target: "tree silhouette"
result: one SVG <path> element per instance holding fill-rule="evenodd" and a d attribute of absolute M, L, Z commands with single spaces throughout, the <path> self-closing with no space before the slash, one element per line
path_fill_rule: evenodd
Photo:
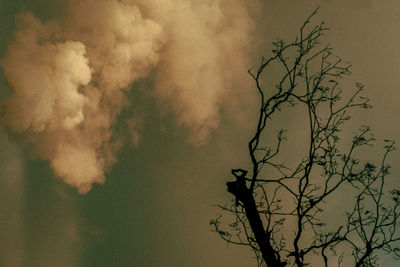
<path fill-rule="evenodd" d="M 320 43 L 321 36 L 329 29 L 322 23 L 312 28 L 309 21 L 317 13 L 318 8 L 306 19 L 294 41 L 287 43 L 281 40 L 273 43 L 272 55 L 269 59 L 262 58 L 258 70 L 248 70 L 258 91 L 260 102 L 257 127 L 248 144 L 251 165 L 250 170 L 235 169 L 231 171 L 235 180 L 227 183 L 227 190 L 234 196 L 231 205 L 219 206 L 222 211 L 218 217 L 210 222 L 214 230 L 228 243 L 249 246 L 254 252 L 259 266 L 277 267 L 282 266 L 372 266 L 378 266 L 378 257 L 381 252 L 399 256 L 400 191 L 387 188 L 386 180 L 391 166 L 387 164 L 387 155 L 395 149 L 393 140 L 385 140 L 383 155 L 376 163 L 363 162 L 358 158 L 376 141 L 368 127 L 362 126 L 350 141 L 342 141 L 340 132 L 345 122 L 350 120 L 350 111 L 354 109 L 370 109 L 369 100 L 361 95 L 364 88 L 362 84 L 356 84 L 355 89 L 343 91 L 339 83 L 341 78 L 350 74 L 350 65 L 335 55 L 331 47 Z M 307 144 L 307 150 L 298 162 L 282 163 L 285 156 L 282 151 L 287 133 L 283 130 L 278 131 L 275 144 L 264 145 L 272 139 L 266 137 L 272 130 L 271 124 L 279 119 L 278 115 L 289 109 L 299 110 L 299 114 L 305 114 L 304 127 L 308 128 L 306 139 L 301 135 L 295 137 L 297 142 Z M 268 78 L 265 74 L 279 68 L 282 73 L 272 86 L 266 86 Z M 341 210 L 329 210 L 330 203 L 344 200 Z M 232 219 L 230 223 L 223 222 Z"/>

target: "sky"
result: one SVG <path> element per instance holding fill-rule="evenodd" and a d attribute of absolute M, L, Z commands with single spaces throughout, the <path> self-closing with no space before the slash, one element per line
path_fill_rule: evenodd
<path fill-rule="evenodd" d="M 230 169 L 248 166 L 246 146 L 256 122 L 257 95 L 246 69 L 256 66 L 260 56 L 270 56 L 271 42 L 278 38 L 291 39 L 305 18 L 319 5 L 321 9 L 313 22 L 323 21 L 331 28 L 323 39 L 334 47 L 338 55 L 352 63 L 352 73 L 348 83 L 362 82 L 374 108 L 366 113 L 355 113 L 348 135 L 360 125 L 370 125 L 377 138 L 398 140 L 399 132 L 398 112 L 400 55 L 398 48 L 400 4 L 395 1 L 319 1 L 252 1 L 230 0 L 208 1 L 182 0 L 100 0 L 35 0 L 0 0 L 0 214 L 0 266 L 13 267 L 194 266 L 256 266 L 253 256 L 247 249 L 228 245 L 212 232 L 208 222 L 219 212 L 215 205 L 229 202 L 230 196 L 225 190 L 225 184 L 230 178 Z M 281 124 L 295 130 L 301 122 L 294 113 L 281 119 Z M 400 156 L 396 151 L 392 156 L 393 177 L 400 171 L 395 163 Z M 392 266 L 393 261 L 389 258 L 384 260 L 384 266 Z M 294 140 L 293 151 L 301 150 Z"/>

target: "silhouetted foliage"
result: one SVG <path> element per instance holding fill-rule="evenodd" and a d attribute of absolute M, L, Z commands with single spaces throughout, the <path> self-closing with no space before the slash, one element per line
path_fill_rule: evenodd
<path fill-rule="evenodd" d="M 356 155 L 364 152 L 375 140 L 368 127 L 362 126 L 347 146 L 340 138 L 340 131 L 344 123 L 351 118 L 349 114 L 352 109 L 370 109 L 369 100 L 361 95 L 364 88 L 362 84 L 356 84 L 352 92 L 342 90 L 339 84 L 341 78 L 350 74 L 350 65 L 335 55 L 331 46 L 320 44 L 320 38 L 329 29 L 322 23 L 314 27 L 310 27 L 310 20 L 317 13 L 318 8 L 302 25 L 294 41 L 287 43 L 281 40 L 273 43 L 272 56 L 267 59 L 263 58 L 257 70 L 249 70 L 259 94 L 260 100 L 258 123 L 254 134 L 248 144 L 251 166 L 250 170 L 240 169 L 233 169 L 232 174 L 235 180 L 227 183 L 227 189 L 234 197 L 231 205 L 219 206 L 223 212 L 218 218 L 210 222 L 216 232 L 228 243 L 248 246 L 254 251 L 259 265 L 271 267 L 288 266 L 338 266 L 352 262 L 352 266 L 378 266 L 377 262 L 379 251 L 400 256 L 399 242 L 400 238 L 400 190 L 387 190 L 385 182 L 390 170 L 387 160 L 388 154 L 395 149 L 393 141 L 385 140 L 383 155 L 378 163 L 362 162 Z M 278 112 L 293 108 L 305 110 L 304 127 L 308 127 L 308 135 L 306 139 L 297 141 L 308 145 L 304 157 L 297 163 L 282 163 L 281 149 L 286 135 L 284 130 L 279 131 L 274 145 L 265 146 L 264 143 L 272 141 L 265 137 L 273 120 L 277 120 Z M 283 73 L 273 87 L 264 88 L 264 76 L 273 64 L 280 66 Z M 343 201 L 343 210 L 336 210 L 327 215 L 329 204 L 333 201 Z M 344 257 L 346 251 L 350 251 L 353 257 L 349 259 Z M 232 218 L 232 222 L 228 224 L 221 221 Z M 335 218 L 327 224 L 326 217 Z M 343 216 L 342 220 L 336 218 Z"/>

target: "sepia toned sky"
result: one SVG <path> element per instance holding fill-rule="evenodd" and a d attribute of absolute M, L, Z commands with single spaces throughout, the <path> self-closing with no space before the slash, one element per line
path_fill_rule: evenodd
<path fill-rule="evenodd" d="M 352 63 L 352 74 L 347 83 L 363 82 L 374 109 L 365 113 L 355 113 L 348 135 L 360 125 L 369 124 L 378 139 L 390 138 L 399 141 L 400 51 L 397 47 L 400 34 L 400 2 L 393 0 L 308 1 L 174 0 L 35 0 L 0 0 L 0 148 L 0 267 L 20 267 L 199 266 L 256 266 L 252 254 L 245 248 L 229 246 L 210 231 L 209 221 L 219 213 L 215 205 L 227 203 L 230 198 L 224 187 L 232 168 L 248 166 L 246 145 L 256 121 L 257 97 L 246 69 L 256 66 L 260 56 L 270 56 L 271 42 L 278 38 L 291 39 L 305 18 L 319 5 L 321 9 L 313 22 L 324 21 L 330 28 L 323 41 L 330 43 L 342 58 Z M 396 164 L 400 157 L 397 151 L 391 157 L 393 167 L 391 184 L 400 186 L 395 177 L 400 171 Z M 286 116 L 281 123 L 295 130 L 301 122 L 295 117 Z M 384 258 L 384 266 L 397 266 L 391 258 Z M 295 141 L 293 151 L 302 150 Z"/>

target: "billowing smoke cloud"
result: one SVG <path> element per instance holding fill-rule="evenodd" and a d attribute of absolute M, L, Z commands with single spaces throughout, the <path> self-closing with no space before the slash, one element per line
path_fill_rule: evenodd
<path fill-rule="evenodd" d="M 146 78 L 152 69 L 156 72 L 155 94 L 161 104 L 176 112 L 176 123 L 191 130 L 190 140 L 197 145 L 206 142 L 210 132 L 219 125 L 219 107 L 224 96 L 230 92 L 239 66 L 248 66 L 245 55 L 251 24 L 247 9 L 237 0 L 203 1 L 177 0 L 173 1 L 111 0 L 70 0 L 64 16 L 56 21 L 43 22 L 30 13 L 18 14 L 15 37 L 1 63 L 7 82 L 14 91 L 13 95 L 3 103 L 4 113 L 2 120 L 4 126 L 27 143 L 33 144 L 34 151 L 39 157 L 49 160 L 54 172 L 68 184 L 77 188 L 80 193 L 87 193 L 94 183 L 105 183 L 105 172 L 116 162 L 116 153 L 123 139 L 113 133 L 112 128 L 121 110 L 127 106 L 126 93 L 134 82 L 141 78 Z M 136 144 L 140 135 L 133 132 L 133 139 Z M 141 128 L 136 126 L 131 129 Z"/>
<path fill-rule="evenodd" d="M 243 5 L 248 3 L 240 1 L 155 1 L 148 9 L 153 10 L 164 26 L 168 41 L 164 47 L 162 60 L 158 74 L 157 92 L 160 97 L 169 100 L 174 103 L 173 108 L 178 114 L 178 122 L 183 125 L 188 126 L 192 133 L 191 141 L 196 144 L 200 144 L 206 141 L 211 130 L 216 128 L 219 124 L 218 111 L 221 99 L 232 90 L 232 82 L 237 82 L 234 77 L 242 74 L 249 65 L 247 53 L 251 23 L 246 9 Z"/>

